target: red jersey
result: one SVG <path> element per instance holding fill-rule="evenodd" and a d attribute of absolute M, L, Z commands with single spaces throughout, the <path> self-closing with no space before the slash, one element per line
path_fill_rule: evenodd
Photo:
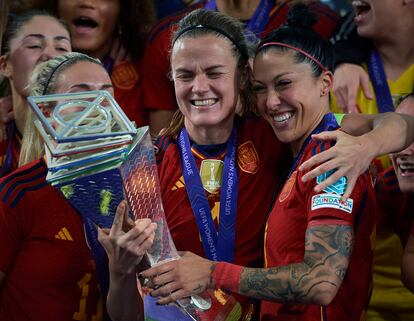
<path fill-rule="evenodd" d="M 0 320 L 15 321 L 43 321 L 104 320 L 104 306 L 97 283 L 94 263 L 91 252 L 86 244 L 83 225 L 80 217 L 60 194 L 45 181 L 47 170 L 46 165 L 41 161 L 36 161 L 20 168 L 0 181 L 0 271 L 5 274 L 0 293 Z"/>
<path fill-rule="evenodd" d="M 203 8 L 207 1 L 201 1 L 177 14 L 163 19 L 156 25 L 151 33 L 147 43 L 143 60 L 144 84 L 143 82 L 144 98 L 144 107 L 151 110 L 168 110 L 173 111 L 177 108 L 172 81 L 167 77 L 170 69 L 170 49 L 173 27 L 182 18 L 189 12 L 199 8 Z M 313 29 L 327 39 L 333 34 L 335 28 L 339 21 L 339 16 L 327 6 L 320 3 L 313 3 L 309 5 L 312 12 L 314 12 L 318 18 L 318 22 L 314 25 Z M 259 37 L 264 37 L 272 30 L 278 27 L 286 21 L 289 6 L 285 4 L 279 5 L 273 4 L 268 23 Z"/>
<path fill-rule="evenodd" d="M 138 127 L 148 125 L 148 112 L 143 107 L 143 93 L 142 62 L 142 58 L 139 58 L 138 61 L 134 62 L 123 61 L 115 65 L 113 68 L 110 76 L 113 84 L 115 99 L 130 120 L 135 121 Z"/>
<path fill-rule="evenodd" d="M 13 171 L 18 167 L 18 163 L 20 154 L 21 144 L 22 137 L 18 130 L 17 130 L 14 122 L 13 122 L 7 126 L 7 134 L 8 136 L 6 140 L 0 142 L 0 177 L 2 177 Z"/>
<path fill-rule="evenodd" d="M 330 224 L 330 219 L 339 220 L 354 227 L 354 244 L 348 267 L 347 273 L 336 296 L 329 306 L 281 304 L 262 300 L 261 309 L 261 320 L 266 321 L 292 320 L 299 321 L 319 321 L 323 320 L 348 321 L 362 320 L 361 316 L 368 306 L 372 274 L 372 267 L 375 219 L 375 195 L 370 177 L 366 174 L 359 177 L 353 192 L 345 206 L 339 203 L 340 196 L 330 189 L 321 193 L 314 193 L 316 180 L 303 183 L 301 179 L 304 174 L 295 170 L 285 184 L 268 219 L 265 237 L 265 259 L 266 267 L 274 267 L 303 262 L 305 247 L 305 232 L 311 220 L 320 219 L 319 223 L 326 219 L 326 224 Z M 300 158 L 298 166 L 322 149 L 331 148 L 331 143 L 311 141 Z"/>
<path fill-rule="evenodd" d="M 249 120 L 236 118 L 238 153 L 237 157 L 239 178 L 238 187 L 238 202 L 237 207 L 234 263 L 246 266 L 261 266 L 262 249 L 262 240 L 265 218 L 272 204 L 273 192 L 283 172 L 289 165 L 291 158 L 289 148 L 278 141 L 269 125 L 263 119 L 253 119 Z M 163 204 L 168 225 L 177 249 L 181 251 L 191 251 L 201 256 L 205 256 L 201 241 L 197 224 L 188 198 L 182 173 L 179 151 L 176 141 L 164 136 L 156 142 L 159 149 L 157 157 Z M 212 173 L 212 165 L 216 172 L 220 172 L 220 163 L 224 158 L 225 151 L 221 151 L 215 156 L 209 156 L 200 151 L 199 147 L 193 145 L 192 150 L 211 207 L 212 215 L 217 227 L 219 217 L 221 177 Z M 211 175 L 217 176 L 211 180 Z"/>

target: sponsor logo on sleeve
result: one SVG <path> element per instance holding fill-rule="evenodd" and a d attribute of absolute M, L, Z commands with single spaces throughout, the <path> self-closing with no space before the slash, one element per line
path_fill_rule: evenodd
<path fill-rule="evenodd" d="M 315 195 L 312 197 L 311 206 L 311 210 L 315 210 L 325 208 L 329 208 L 336 209 L 344 211 L 348 213 L 352 213 L 353 205 L 353 200 L 349 198 L 345 201 L 341 201 L 340 196 L 335 194 L 329 193 L 325 193 L 327 194 L 321 194 Z"/>

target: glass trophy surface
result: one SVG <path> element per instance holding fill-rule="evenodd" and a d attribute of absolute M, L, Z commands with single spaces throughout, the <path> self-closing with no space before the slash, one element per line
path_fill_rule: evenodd
<path fill-rule="evenodd" d="M 128 202 L 130 213 L 134 219 L 149 218 L 157 224 L 156 236 L 152 247 L 147 254 L 149 265 L 159 264 L 166 260 L 178 259 L 179 255 L 172 240 L 166 221 L 161 199 L 161 194 L 153 146 L 151 140 L 148 127 L 136 128 L 109 93 L 104 91 L 78 93 L 28 97 L 29 104 L 36 116 L 35 125 L 45 144 L 45 153 L 48 170 L 47 181 L 58 190 L 82 216 L 97 226 L 111 228 L 117 206 L 124 198 Z M 177 301 L 180 312 L 173 317 L 178 320 L 238 320 L 235 304 L 229 304 L 228 295 L 221 294 L 223 301 L 212 290 Z M 50 109 L 49 118 L 42 113 L 44 109 Z M 173 311 L 171 316 L 178 311 Z"/>

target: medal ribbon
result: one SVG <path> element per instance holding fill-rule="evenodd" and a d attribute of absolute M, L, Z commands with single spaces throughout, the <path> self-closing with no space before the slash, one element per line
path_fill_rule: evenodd
<path fill-rule="evenodd" d="M 210 260 L 232 262 L 234 258 L 235 240 L 235 231 L 238 193 L 237 152 L 237 136 L 235 127 L 232 132 L 226 146 L 226 153 L 224 161 L 223 175 L 220 196 L 220 213 L 218 234 L 213 220 L 210 207 L 204 190 L 198 168 L 193 155 L 191 151 L 191 147 L 187 131 L 184 127 L 180 133 L 178 139 L 178 146 L 180 151 L 181 165 L 186 189 L 202 240 L 202 244 L 206 255 Z"/>
<path fill-rule="evenodd" d="M 247 36 L 249 40 L 253 41 L 255 37 L 259 37 L 264 30 L 269 20 L 272 7 L 271 0 L 261 0 L 255 11 L 252 16 L 247 25 L 246 28 L 249 32 L 246 36 Z M 211 0 L 205 4 L 205 9 L 217 11 L 217 7 L 216 0 Z M 254 36 L 249 35 L 251 32 Z"/>
<path fill-rule="evenodd" d="M 370 79 L 372 82 L 376 97 L 378 109 L 380 113 L 389 112 L 394 112 L 395 110 L 392 98 L 389 87 L 387 81 L 381 58 L 377 50 L 373 50 L 370 55 L 368 62 L 368 71 Z"/>

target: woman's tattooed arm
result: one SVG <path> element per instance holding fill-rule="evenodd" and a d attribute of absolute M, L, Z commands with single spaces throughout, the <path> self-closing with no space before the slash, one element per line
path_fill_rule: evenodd
<path fill-rule="evenodd" d="M 251 297 L 264 300 L 276 301 L 282 303 L 302 303 L 329 304 L 336 294 L 346 274 L 353 245 L 353 231 L 352 226 L 344 225 L 317 225 L 308 227 L 306 234 L 304 261 L 300 263 L 265 269 L 244 268 L 240 278 L 239 293 Z"/>

